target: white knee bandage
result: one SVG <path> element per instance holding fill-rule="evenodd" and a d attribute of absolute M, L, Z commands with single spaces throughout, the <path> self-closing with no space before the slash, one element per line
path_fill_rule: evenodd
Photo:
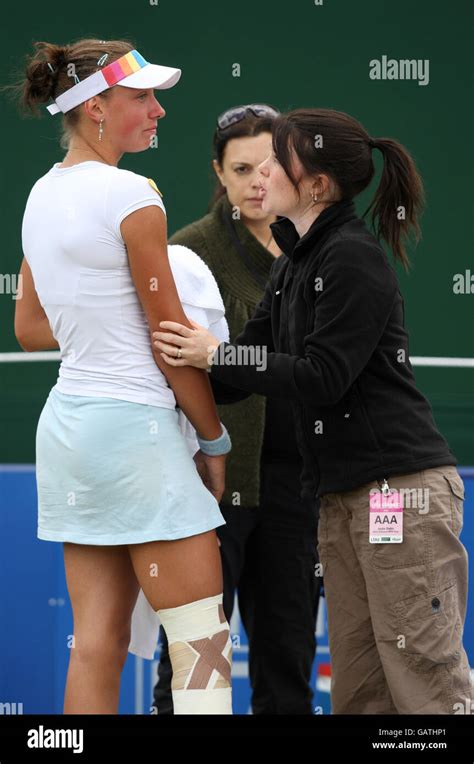
<path fill-rule="evenodd" d="M 162 609 L 157 611 L 167 636 L 173 673 L 172 684 L 174 714 L 232 714 L 231 684 L 232 647 L 229 626 L 222 607 L 223 595 L 220 594 L 174 608 Z"/>

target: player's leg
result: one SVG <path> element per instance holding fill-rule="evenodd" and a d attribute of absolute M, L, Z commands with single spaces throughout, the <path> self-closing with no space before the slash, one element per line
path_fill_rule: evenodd
<path fill-rule="evenodd" d="M 127 546 L 99 546 L 64 543 L 64 555 L 67 585 L 72 605 L 74 622 L 74 635 L 71 649 L 64 704 L 64 714 L 84 713 L 113 714 L 118 713 L 120 677 L 127 655 L 130 639 L 131 615 L 140 589 L 130 559 Z"/>
<path fill-rule="evenodd" d="M 130 555 L 137 579 L 152 607 L 158 612 L 167 636 L 173 673 L 172 687 L 174 714 L 211 714 L 232 713 L 231 698 L 231 644 L 229 627 L 222 605 L 223 584 L 221 562 L 216 534 L 213 530 L 201 534 L 178 540 L 129 545 Z"/>

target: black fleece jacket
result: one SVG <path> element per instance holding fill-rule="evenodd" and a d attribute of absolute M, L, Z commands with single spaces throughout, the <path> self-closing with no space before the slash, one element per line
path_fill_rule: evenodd
<path fill-rule="evenodd" d="M 301 239 L 290 219 L 280 218 L 271 225 L 274 237 L 284 254 L 273 263 L 265 292 L 253 315 L 233 343 L 221 342 L 210 370 L 211 383 L 218 402 L 239 400 L 239 390 L 290 399 L 294 410 L 298 447 L 303 458 L 302 497 L 354 489 L 370 481 L 457 462 L 435 424 L 430 404 L 417 388 L 409 358 L 408 336 L 404 326 L 404 305 L 396 274 L 381 245 L 358 216 L 352 200 L 343 200 L 325 208 Z M 239 351 L 237 346 L 258 346 L 262 355 Z"/>

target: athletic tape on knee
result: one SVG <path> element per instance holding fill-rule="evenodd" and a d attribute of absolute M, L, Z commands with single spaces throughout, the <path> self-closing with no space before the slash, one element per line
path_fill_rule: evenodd
<path fill-rule="evenodd" d="M 162 609 L 157 611 L 167 636 L 169 647 L 169 653 L 173 671 L 172 686 L 173 701 L 175 714 L 184 713 L 207 714 L 232 713 L 231 696 L 231 680 L 232 648 L 229 626 L 222 607 L 223 595 L 220 594 L 174 608 Z"/>

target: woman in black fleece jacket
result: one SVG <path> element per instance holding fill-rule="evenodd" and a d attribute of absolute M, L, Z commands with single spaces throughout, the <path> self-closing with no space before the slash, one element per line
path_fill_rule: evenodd
<path fill-rule="evenodd" d="M 232 388 L 289 398 L 293 404 L 299 448 L 303 458 L 302 495 L 315 490 L 321 499 L 318 545 L 324 575 L 332 669 L 331 697 L 333 713 L 469 713 L 472 701 L 469 664 L 461 641 L 467 600 L 467 553 L 461 542 L 464 486 L 448 445 L 436 426 L 429 403 L 416 386 L 410 362 L 402 299 L 397 277 L 379 241 L 384 238 L 396 260 L 408 269 L 405 241 L 412 229 L 419 236 L 418 218 L 423 202 L 423 184 L 410 155 L 400 143 L 390 138 L 372 139 L 359 122 L 345 113 L 322 109 L 301 109 L 279 116 L 273 125 L 273 153 L 260 165 L 263 208 L 281 217 L 270 227 L 285 255 L 273 264 L 263 299 L 234 343 L 220 343 L 206 330 L 163 321 L 154 341 L 169 364 L 208 368 L 216 396 Z M 376 237 L 356 214 L 353 199 L 368 186 L 374 175 L 372 149 L 380 149 L 384 160 L 381 181 L 370 206 Z"/>
<path fill-rule="evenodd" d="M 248 663 L 252 714 L 313 714 L 314 710 L 311 676 L 316 646 L 315 633 L 321 586 L 316 548 L 319 500 L 313 495 L 306 499 L 300 498 L 301 457 L 297 446 L 294 419 L 290 402 L 283 398 L 265 397 L 227 387 L 223 402 L 217 395 L 218 413 L 232 440 L 232 450 L 226 458 L 226 487 L 219 503 L 226 524 L 217 529 L 223 572 L 223 606 L 227 621 L 231 622 L 236 594 L 241 621 L 248 638 Z M 259 104 L 257 114 L 253 106 L 232 107 L 219 116 L 213 138 L 213 164 L 217 185 L 207 214 L 174 233 L 168 243 L 183 245 L 196 252 L 208 266 L 216 280 L 224 304 L 231 342 L 239 334 L 261 299 L 274 260 L 282 256 L 268 227 L 276 216 L 261 213 L 261 203 L 250 201 L 258 195 L 258 168 L 271 149 L 271 124 L 277 113 L 271 106 Z M 172 667 L 165 633 L 162 629 L 158 678 L 153 694 L 158 715 L 173 713 L 172 688 Z"/>

